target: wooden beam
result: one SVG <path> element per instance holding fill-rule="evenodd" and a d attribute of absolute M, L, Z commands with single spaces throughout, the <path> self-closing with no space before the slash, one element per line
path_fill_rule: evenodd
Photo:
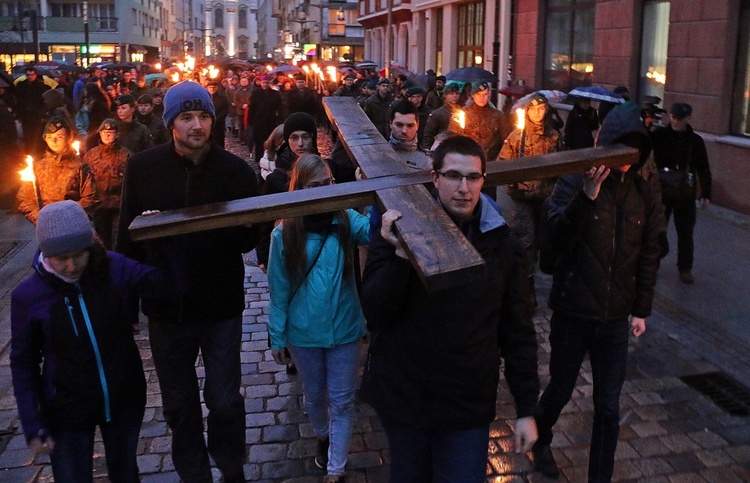
<path fill-rule="evenodd" d="M 409 173 L 298 191 L 261 196 L 167 211 L 155 215 L 136 217 L 129 227 L 131 239 L 139 241 L 245 224 L 251 224 L 283 218 L 300 216 L 373 204 L 376 199 L 375 193 L 380 190 L 427 183 L 431 182 L 430 173 L 413 171 Z M 637 162 L 638 150 L 621 145 L 614 145 L 605 147 L 584 149 L 518 159 L 491 162 L 487 164 L 487 183 L 493 185 L 505 184 L 522 179 L 535 179 L 539 177 L 540 170 L 555 176 L 584 171 L 593 166 L 604 165 L 610 167 Z"/>

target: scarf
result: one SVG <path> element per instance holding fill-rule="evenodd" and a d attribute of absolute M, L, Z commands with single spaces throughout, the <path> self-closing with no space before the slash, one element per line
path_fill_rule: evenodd
<path fill-rule="evenodd" d="M 417 150 L 418 146 L 418 136 L 415 136 L 413 140 L 409 141 L 400 141 L 394 138 L 391 132 L 389 142 L 393 147 L 395 151 L 413 152 Z"/>
<path fill-rule="evenodd" d="M 78 282 L 79 278 L 72 279 L 56 272 L 53 267 L 49 264 L 48 260 L 40 253 L 39 257 L 39 261 L 47 272 L 55 276 L 65 282 L 71 284 Z"/>

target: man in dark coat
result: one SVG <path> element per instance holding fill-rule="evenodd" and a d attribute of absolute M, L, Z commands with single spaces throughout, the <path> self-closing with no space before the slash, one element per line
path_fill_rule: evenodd
<path fill-rule="evenodd" d="M 212 102 L 214 103 L 216 116 L 216 120 L 212 128 L 212 136 L 214 143 L 223 148 L 225 147 L 226 123 L 226 119 L 229 111 L 230 103 L 228 98 L 224 92 L 219 88 L 220 84 L 217 80 L 212 80 L 207 83 L 207 89 L 211 95 Z"/>
<path fill-rule="evenodd" d="M 148 128 L 135 120 L 136 106 L 133 96 L 129 95 L 121 95 L 115 101 L 117 116 L 120 122 L 118 138 L 123 146 L 129 150 L 133 154 L 144 151 L 154 146 L 154 140 Z M 95 146 L 99 142 L 94 135 Z M 90 135 L 88 144 L 92 138 Z"/>
<path fill-rule="evenodd" d="M 144 94 L 137 98 L 137 111 L 136 115 L 137 121 L 147 127 L 154 141 L 154 145 L 162 144 L 171 141 L 171 135 L 166 128 L 162 119 L 154 114 L 153 109 L 153 98 L 148 94 Z"/>
<path fill-rule="evenodd" d="M 252 126 L 254 139 L 254 159 L 259 160 L 262 158 L 264 151 L 263 145 L 275 128 L 283 122 L 283 105 L 280 93 L 270 88 L 270 79 L 267 74 L 260 77 L 260 88 L 253 90 L 250 96 L 249 103 L 248 124 Z"/>
<path fill-rule="evenodd" d="M 288 100 L 289 114 L 300 112 L 306 113 L 315 118 L 320 109 L 320 102 L 315 91 L 306 85 L 306 78 L 305 74 L 298 74 L 295 78 L 296 88 L 288 93 Z"/>
<path fill-rule="evenodd" d="M 434 293 L 426 292 L 391 227 L 400 214 L 383 214 L 382 225 L 373 234 L 363 278 L 362 305 L 372 337 L 360 396 L 377 410 L 388 437 L 391 460 L 391 481 L 425 481 L 425 475 L 440 475 L 446 481 L 485 482 L 489 425 L 495 419 L 500 357 L 504 359 L 504 373 L 516 405 L 515 448 L 517 453 L 527 452 L 536 438 L 536 428 L 532 416 L 538 393 L 537 346 L 526 279 L 528 267 L 524 253 L 492 201 L 481 193 L 486 163 L 482 148 L 466 136 L 455 136 L 444 141 L 435 149 L 432 176 L 436 199 L 488 264 L 488 279 Z"/>
<path fill-rule="evenodd" d="M 485 81 L 477 81 L 471 84 L 470 95 L 473 102 L 465 109 L 466 117 L 464 134 L 475 140 L 485 151 L 487 159 L 492 161 L 496 160 L 505 139 L 511 131 L 512 127 L 504 114 L 489 103 L 490 91 L 490 84 Z"/>
<path fill-rule="evenodd" d="M 334 96 L 341 97 L 351 97 L 355 98 L 359 95 L 360 91 L 359 87 L 354 84 L 357 79 L 356 73 L 350 72 L 344 76 L 343 85 L 335 92 Z"/>
<path fill-rule="evenodd" d="M 44 147 L 42 141 L 42 131 L 44 124 L 44 118 L 46 111 L 46 106 L 42 94 L 46 91 L 50 89 L 38 75 L 35 68 L 31 67 L 26 69 L 26 79 L 16 85 L 16 95 L 17 103 L 16 108 L 17 116 L 21 121 L 23 129 L 23 140 L 26 151 L 30 154 L 34 155 L 38 155 L 43 151 Z"/>
<path fill-rule="evenodd" d="M 459 125 L 458 112 L 460 109 L 458 102 L 460 95 L 460 84 L 456 82 L 448 82 L 443 89 L 443 96 L 444 104 L 439 108 L 433 111 L 427 120 L 422 145 L 422 149 L 430 149 L 439 133 L 450 130 L 459 134 L 463 134 L 463 128 Z"/>
<path fill-rule="evenodd" d="M 389 107 L 394 99 L 391 90 L 390 81 L 386 78 L 381 78 L 377 85 L 377 91 L 365 102 L 364 111 L 381 134 L 387 139 L 389 138 L 388 115 Z"/>
<path fill-rule="evenodd" d="M 602 166 L 584 173 L 559 177 L 551 196 L 548 226 L 549 243 L 555 250 L 553 281 L 549 304 L 553 312 L 550 322 L 550 381 L 540 400 L 535 416 L 540 437 L 533 449 L 535 468 L 546 476 L 555 477 L 559 474 L 550 446 L 553 437 L 552 428 L 572 395 L 583 359 L 588 353 L 594 376 L 593 385 L 594 418 L 589 459 L 588 482 L 611 482 L 619 430 L 619 398 L 626 374 L 629 328 L 637 338 L 646 330 L 646 317 L 650 316 L 659 261 L 659 234 L 664 224 L 663 217 L 657 207 L 657 198 L 650 186 L 637 172 L 650 154 L 651 144 L 638 114 L 631 109 L 615 109 L 608 116 L 598 137 L 598 145 L 621 143 L 640 149 L 639 166 L 622 166 L 611 170 Z"/>
<path fill-rule="evenodd" d="M 211 128 L 216 114 L 209 92 L 198 83 L 185 81 L 170 88 L 164 99 L 164 122 L 173 133 L 173 141 L 130 157 L 126 167 L 117 250 L 132 258 L 167 271 L 178 283 L 179 294 L 173 298 L 143 298 L 142 308 L 149 321 L 149 338 L 161 390 L 165 418 L 172 432 L 172 459 L 179 477 L 184 481 L 212 482 L 209 453 L 222 473 L 225 483 L 244 482 L 243 465 L 246 459 L 244 398 L 240 392 L 241 372 L 240 353 L 244 304 L 244 266 L 241 254 L 251 251 L 257 242 L 256 229 L 239 226 L 168 238 L 146 243 L 136 243 L 128 236 L 128 227 L 135 217 L 149 210 L 169 210 L 254 196 L 258 194 L 257 179 L 252 169 L 245 161 L 210 142 Z M 198 353 L 202 355 L 206 370 L 203 397 L 209 413 L 207 419 L 208 449 L 204 437 L 203 418 L 195 366 Z"/>
<path fill-rule="evenodd" d="M 594 143 L 593 132 L 599 128 L 599 119 L 596 110 L 592 107 L 589 99 L 581 98 L 575 102 L 575 104 L 568 116 L 565 126 L 564 135 L 565 144 L 568 149 L 579 149 L 593 147 Z"/>
<path fill-rule="evenodd" d="M 678 244 L 677 265 L 681 282 L 688 284 L 694 283 L 694 278 L 692 274 L 694 245 L 693 232 L 697 217 L 695 200 L 699 195 L 701 204 L 704 208 L 710 204 L 712 179 L 706 148 L 702 137 L 694 132 L 690 124 L 692 108 L 689 104 L 675 103 L 670 110 L 668 126 L 654 131 L 651 136 L 654 147 L 654 158 L 660 174 L 663 201 L 667 224 L 673 212 Z M 665 231 L 662 238 L 663 256 L 668 252 L 668 242 Z M 669 177 L 677 178 L 678 182 L 669 182 Z M 700 192 L 696 191 L 700 185 Z"/>

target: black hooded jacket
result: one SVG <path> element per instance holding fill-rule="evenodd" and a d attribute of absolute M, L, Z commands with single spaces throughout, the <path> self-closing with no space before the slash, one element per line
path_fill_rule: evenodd
<path fill-rule="evenodd" d="M 626 108 L 610 112 L 597 140 L 599 146 L 621 142 L 641 148 L 641 162 L 624 173 L 614 168 L 602 184 L 598 198 L 590 200 L 583 191 L 584 181 L 582 174 L 569 175 L 559 178 L 550 199 L 549 238 L 558 254 L 554 269 L 553 284 L 549 304 L 552 309 L 569 316 L 601 322 L 627 319 L 629 315 L 644 317 L 650 316 L 660 252 L 658 237 L 665 220 L 657 207 L 658 199 L 650 186 L 637 172 L 650 153 L 650 142 L 637 113 Z"/>

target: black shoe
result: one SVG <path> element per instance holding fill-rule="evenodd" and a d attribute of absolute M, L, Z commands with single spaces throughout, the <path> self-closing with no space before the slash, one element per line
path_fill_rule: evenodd
<path fill-rule="evenodd" d="M 694 279 L 694 278 L 689 270 L 684 270 L 679 272 L 679 279 L 682 283 L 689 284 L 693 284 L 695 280 Z"/>
<path fill-rule="evenodd" d="M 532 453 L 534 460 L 534 466 L 537 471 L 545 476 L 552 478 L 559 478 L 559 470 L 556 463 L 551 449 L 549 445 L 535 443 L 532 448 Z"/>
<path fill-rule="evenodd" d="M 318 439 L 317 444 L 317 453 L 314 459 L 314 462 L 317 467 L 321 469 L 326 469 L 328 461 L 328 450 L 330 441 L 328 436 L 323 439 Z"/>
<path fill-rule="evenodd" d="M 298 371 L 294 363 L 292 363 L 286 366 L 286 373 L 289 375 L 295 375 L 299 372 Z"/>

